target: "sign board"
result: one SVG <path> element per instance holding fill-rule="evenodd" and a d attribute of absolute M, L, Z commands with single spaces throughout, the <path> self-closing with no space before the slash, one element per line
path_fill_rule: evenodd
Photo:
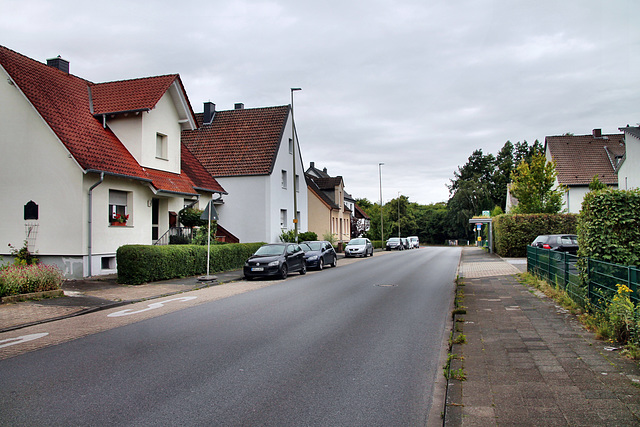
<path fill-rule="evenodd" d="M 211 220 L 217 221 L 218 219 L 218 215 L 214 205 L 213 205 L 212 201 L 210 201 L 201 215 L 200 219 L 203 220 L 209 220 L 209 211 L 211 208 Z"/>
<path fill-rule="evenodd" d="M 482 224 L 481 223 L 477 223 L 476 226 L 476 227 L 479 231 L 482 227 Z"/>
<path fill-rule="evenodd" d="M 482 216 L 489 217 L 490 215 L 490 211 L 483 211 Z"/>

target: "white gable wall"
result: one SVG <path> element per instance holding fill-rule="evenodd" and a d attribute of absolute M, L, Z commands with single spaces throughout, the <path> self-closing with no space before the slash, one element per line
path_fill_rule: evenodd
<path fill-rule="evenodd" d="M 224 197 L 224 205 L 217 206 L 220 224 L 231 233 L 238 237 L 242 243 L 263 241 L 268 243 L 279 242 L 279 237 L 283 230 L 280 226 L 280 210 L 287 209 L 287 222 L 286 229 L 291 231 L 294 227 L 293 170 L 293 158 L 289 151 L 289 140 L 291 133 L 290 122 L 285 128 L 276 160 L 271 175 L 231 177 L 216 177 L 217 181 L 229 194 Z M 307 230 L 307 192 L 303 166 L 299 151 L 296 150 L 296 172 L 298 176 L 297 209 L 300 213 L 299 233 Z M 282 169 L 287 172 L 287 189 L 282 189 L 281 176 Z"/>
<path fill-rule="evenodd" d="M 21 248 L 26 237 L 24 214 L 24 205 L 31 200 L 39 206 L 39 217 L 37 221 L 30 221 L 30 225 L 36 225 L 32 249 L 42 256 L 66 254 L 79 255 L 83 252 L 82 238 L 84 219 L 82 184 L 83 174 L 81 169 L 55 135 L 16 86 L 7 83 L 8 75 L 0 67 L 0 143 L 0 173 L 2 209 L 0 209 L 0 254 L 9 254 L 8 244 Z"/>
<path fill-rule="evenodd" d="M 625 160 L 618 172 L 618 189 L 627 190 L 640 188 L 640 139 L 625 131 L 625 147 L 626 151 Z"/>
<path fill-rule="evenodd" d="M 120 140 L 139 163 L 144 167 L 180 174 L 180 147 L 181 128 L 177 111 L 170 95 L 166 92 L 157 104 L 155 108 L 148 112 L 132 113 L 125 115 L 120 115 L 107 121 L 108 126 Z M 167 155 L 165 159 L 156 157 L 156 140 L 157 132 L 167 136 Z"/>

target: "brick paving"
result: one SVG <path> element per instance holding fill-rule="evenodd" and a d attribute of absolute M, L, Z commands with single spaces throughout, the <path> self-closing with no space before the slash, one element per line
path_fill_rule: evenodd
<path fill-rule="evenodd" d="M 638 363 L 624 358 L 617 352 L 606 351 L 607 343 L 595 340 L 593 334 L 585 330 L 575 317 L 538 292 L 533 292 L 527 287 L 519 283 L 511 268 L 517 268 L 495 256 L 475 248 L 464 248 L 462 256 L 460 274 L 463 278 L 464 304 L 467 313 L 455 317 L 467 339 L 467 344 L 453 345 L 452 352 L 464 357 L 457 362 L 467 376 L 465 381 L 453 380 L 449 383 L 445 425 L 480 426 L 520 426 L 527 425 L 580 426 L 603 425 L 634 426 L 640 425 L 640 371 Z"/>

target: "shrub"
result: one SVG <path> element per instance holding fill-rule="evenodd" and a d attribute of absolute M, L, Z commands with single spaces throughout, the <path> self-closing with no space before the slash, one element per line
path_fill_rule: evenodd
<path fill-rule="evenodd" d="M 508 214 L 496 216 L 493 220 L 494 242 L 496 253 L 503 257 L 522 257 L 526 256 L 526 248 L 538 235 L 547 234 L 577 234 L 577 226 L 578 216 L 575 214 L 537 214 L 515 215 Z"/>
<path fill-rule="evenodd" d="M 205 273 L 207 268 L 207 247 L 198 245 L 175 245 L 163 246 L 141 245 L 124 245 L 117 250 L 118 283 L 136 285 L 142 283 L 197 275 Z M 211 246 L 210 261 L 210 272 L 213 273 L 241 268 L 245 262 L 263 243 L 249 243 L 245 244 L 235 244 L 215 245 Z"/>
<path fill-rule="evenodd" d="M 298 237 L 300 242 L 305 241 L 314 241 L 318 240 L 318 238 L 317 233 L 310 231 L 306 231 L 308 232 L 299 233 Z"/>
<path fill-rule="evenodd" d="M 0 271 L 0 296 L 16 295 L 20 294 L 60 289 L 63 282 L 63 273 L 55 266 L 40 264 L 29 265 L 9 266 Z"/>
<path fill-rule="evenodd" d="M 614 264 L 629 265 L 640 265 L 640 189 L 634 190 L 613 190 L 595 191 L 587 193 L 584 198 L 579 219 L 579 256 L 588 257 Z"/>
<path fill-rule="evenodd" d="M 20 266 L 39 264 L 39 259 L 35 257 L 35 255 L 30 252 L 28 248 L 28 244 L 27 240 L 25 240 L 22 248 L 18 249 L 13 246 L 9 244 L 11 255 L 15 257 L 14 261 L 14 265 Z"/>

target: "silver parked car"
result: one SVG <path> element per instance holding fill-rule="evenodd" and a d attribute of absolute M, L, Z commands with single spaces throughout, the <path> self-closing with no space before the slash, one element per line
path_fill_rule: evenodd
<path fill-rule="evenodd" d="M 345 257 L 353 257 L 360 256 L 364 257 L 369 256 L 373 256 L 373 246 L 370 240 L 366 238 L 354 238 L 349 241 L 344 250 L 345 254 Z"/>

